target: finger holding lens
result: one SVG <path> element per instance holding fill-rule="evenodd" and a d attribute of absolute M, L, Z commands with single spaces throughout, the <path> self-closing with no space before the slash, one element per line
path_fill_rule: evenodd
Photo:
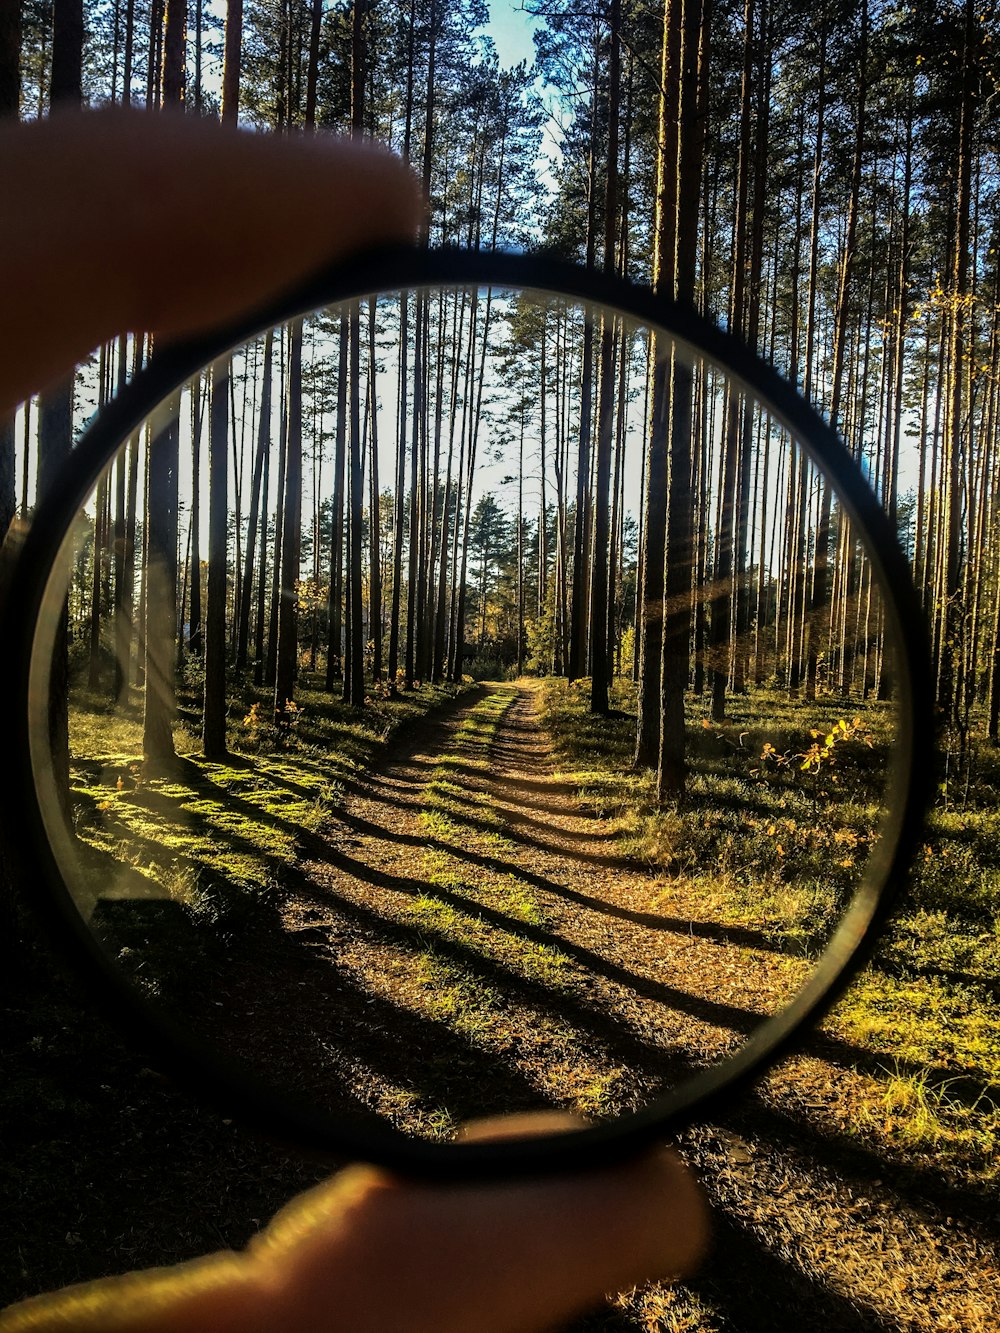
<path fill-rule="evenodd" d="M 52 567 L 26 599 L 31 644 L 24 678 L 31 807 L 59 903 L 93 967 L 173 1057 L 301 1135 L 436 1170 L 478 1151 L 477 1169 L 572 1156 L 561 1140 L 608 1146 L 662 1129 L 768 1057 L 821 1005 L 878 922 L 919 817 L 912 716 L 923 706 L 919 632 L 901 575 L 906 565 L 860 473 L 799 398 L 722 335 L 623 286 L 594 291 L 513 260 L 495 274 L 429 259 L 426 273 L 363 268 L 218 348 L 184 350 L 96 432 L 33 563 Z M 534 1144 L 442 1145 L 464 1119 L 556 1106 L 597 1127 Z M 424 718 L 380 748 L 380 737 L 418 711 Z"/>

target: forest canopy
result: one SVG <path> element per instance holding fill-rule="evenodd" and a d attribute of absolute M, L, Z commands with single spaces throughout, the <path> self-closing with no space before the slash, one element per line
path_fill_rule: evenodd
<path fill-rule="evenodd" d="M 319 0 L 32 0 L 7 13 L 0 37 L 0 107 L 7 116 L 44 117 L 54 105 L 168 107 L 280 136 L 334 130 L 383 141 L 408 160 L 431 201 L 423 244 L 539 250 L 652 284 L 736 333 L 811 400 L 843 436 L 898 532 L 931 627 L 940 719 L 956 736 L 1000 730 L 1000 556 L 995 428 L 1000 351 L 997 246 L 995 5 L 822 2 L 807 12 L 789 0 L 550 0 L 511 11 L 532 33 L 535 61 L 502 66 L 493 37 L 499 17 L 480 0 L 330 3 Z M 100 482 L 89 507 L 70 600 L 70 657 L 95 691 L 142 689 L 147 653 L 205 660 L 205 749 L 225 747 L 225 672 L 248 673 L 275 687 L 275 718 L 284 718 L 300 670 L 318 671 L 351 701 L 427 679 L 530 671 L 590 679 L 592 709 L 606 712 L 615 672 L 638 682 L 637 762 L 658 768 L 660 796 L 680 794 L 686 769 L 676 701 L 692 686 L 721 720 L 729 693 L 766 680 L 808 699 L 825 692 L 885 697 L 892 687 L 877 587 L 835 493 L 763 414 L 706 365 L 684 366 L 627 334 L 620 320 L 552 317 L 464 291 L 450 302 L 413 295 L 387 320 L 365 301 L 329 320 L 277 328 L 237 365 L 216 364 L 183 391 L 172 432 L 135 436 Z M 122 335 L 97 351 L 65 385 L 21 406 L 0 435 L 0 525 L 27 516 L 85 422 L 152 354 L 149 338 Z M 146 717 L 146 758 L 171 751 L 166 718 Z"/>

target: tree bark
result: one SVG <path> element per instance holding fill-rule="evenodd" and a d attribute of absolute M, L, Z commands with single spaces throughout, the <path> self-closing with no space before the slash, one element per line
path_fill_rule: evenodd
<path fill-rule="evenodd" d="M 150 776 L 165 776 L 173 771 L 175 756 L 172 731 L 176 710 L 174 674 L 176 658 L 177 538 L 178 468 L 180 395 L 179 391 L 164 405 L 160 419 L 154 423 L 148 447 L 145 508 L 146 547 L 144 576 L 145 642 L 144 671 L 145 697 L 143 739 L 144 772 Z"/>
<path fill-rule="evenodd" d="M 262 554 L 259 585 L 263 586 L 265 576 L 266 554 L 266 499 L 262 505 L 261 493 L 270 446 L 271 391 L 274 330 L 268 330 L 265 338 L 257 445 L 252 476 L 248 516 L 248 529 L 237 625 L 236 671 L 244 671 L 248 662 L 251 602 L 258 531 L 261 535 Z"/>
<path fill-rule="evenodd" d="M 609 505 L 615 399 L 614 320 L 605 314 L 601 320 L 596 454 L 596 488 L 594 502 L 594 527 L 590 611 L 591 667 L 591 711 L 600 714 L 608 713 L 611 666 L 608 651 L 610 526 Z M 621 79 L 620 44 L 621 0 L 611 0 L 609 15 L 610 45 L 608 108 L 608 153 L 605 196 L 604 270 L 610 274 L 615 270 L 618 200 L 618 165 Z"/>
<path fill-rule="evenodd" d="M 204 664 L 203 747 L 206 758 L 219 761 L 226 755 L 226 646 L 225 641 L 227 578 L 228 474 L 230 358 L 226 357 L 210 366 L 209 494 L 208 577 Z"/>
<path fill-rule="evenodd" d="M 956 167 L 957 191 L 951 285 L 952 304 L 949 349 L 950 375 L 947 422 L 947 510 L 944 573 L 944 628 L 938 685 L 938 703 L 944 724 L 949 726 L 959 723 L 957 675 L 964 634 L 964 607 L 962 597 L 962 465 L 963 409 L 967 368 L 966 304 L 969 291 L 969 248 L 971 228 L 971 186 L 975 105 L 974 47 L 976 27 L 976 11 L 973 0 L 966 0 L 964 11 L 964 35 L 962 59 L 962 85 Z"/>
<path fill-rule="evenodd" d="M 287 403 L 287 432 L 284 499 L 281 544 L 281 588 L 278 615 L 274 705 L 274 720 L 280 727 L 289 725 L 292 717 L 297 663 L 298 595 L 298 578 L 300 558 L 302 482 L 302 354 L 303 320 L 299 318 L 290 325 Z"/>
<path fill-rule="evenodd" d="M 654 333 L 650 356 L 650 401 L 644 495 L 642 563 L 640 573 L 640 658 L 637 696 L 638 710 L 635 767 L 650 767 L 658 764 L 660 732 L 661 685 L 670 400 L 670 343 Z M 681 27 L 681 0 L 664 0 L 662 27 L 653 264 L 653 286 L 661 295 L 675 296 Z"/>
<path fill-rule="evenodd" d="M 689 682 L 694 560 L 691 477 L 692 373 L 689 365 L 675 357 L 670 428 L 670 467 L 667 502 L 667 538 L 664 587 L 665 609 L 662 648 L 659 762 L 657 774 L 658 800 L 682 798 L 687 774 L 684 697 Z M 678 210 L 676 285 L 678 301 L 692 303 L 694 293 L 701 172 L 706 124 L 711 0 L 683 0 L 679 113 Z"/>

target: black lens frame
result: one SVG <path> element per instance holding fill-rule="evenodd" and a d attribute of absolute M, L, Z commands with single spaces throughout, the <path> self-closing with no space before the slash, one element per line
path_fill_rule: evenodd
<path fill-rule="evenodd" d="M 12 709 L 13 794 L 5 813 L 22 883 L 31 886 L 34 904 L 78 971 L 84 972 L 105 1008 L 150 1061 L 193 1091 L 268 1134 L 314 1153 L 375 1161 L 411 1176 L 465 1180 L 580 1169 L 619 1159 L 669 1135 L 739 1091 L 777 1061 L 807 1029 L 823 1016 L 872 953 L 902 885 L 921 831 L 933 772 L 933 697 L 927 633 L 905 555 L 878 500 L 840 438 L 793 387 L 739 341 L 685 306 L 662 298 L 647 288 L 548 258 L 487 252 L 395 248 L 367 253 L 323 271 L 273 303 L 211 334 L 158 349 L 148 365 L 93 419 L 52 489 L 38 505 L 18 556 L 4 617 L 3 694 Z M 684 349 L 718 364 L 736 384 L 761 402 L 835 484 L 839 500 L 855 525 L 881 588 L 894 652 L 900 733 L 886 790 L 889 806 L 868 872 L 810 977 L 788 1006 L 762 1024 L 732 1057 L 695 1074 L 639 1111 L 579 1131 L 485 1142 L 433 1142 L 357 1122 L 333 1123 L 316 1109 L 275 1094 L 172 1021 L 136 992 L 89 931 L 66 885 L 45 829 L 29 744 L 34 633 L 61 543 L 101 469 L 156 405 L 207 364 L 266 329 L 318 308 L 386 292 L 434 285 L 527 288 L 605 306 L 666 332 Z"/>

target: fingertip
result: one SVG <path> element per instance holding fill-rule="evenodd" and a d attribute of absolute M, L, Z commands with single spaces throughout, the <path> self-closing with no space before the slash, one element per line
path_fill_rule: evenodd
<path fill-rule="evenodd" d="M 647 1278 L 677 1279 L 695 1271 L 709 1250 L 711 1234 L 710 1214 L 705 1194 L 675 1148 L 664 1146 L 653 1147 L 635 1157 L 609 1167 L 552 1178 L 551 1197 L 561 1188 L 578 1191 L 578 1203 L 566 1207 L 567 1216 L 574 1212 L 581 1218 L 606 1211 L 630 1232 L 621 1248 L 624 1258 L 636 1260 L 636 1269 Z M 564 1112 L 547 1111 L 485 1118 L 465 1124 L 458 1133 L 461 1140 L 475 1142 L 573 1132 L 587 1127 L 582 1119 Z M 544 1190 L 544 1179 L 532 1183 Z"/>
<path fill-rule="evenodd" d="M 634 1164 L 633 1169 L 642 1177 L 639 1186 L 644 1203 L 645 1220 L 640 1223 L 641 1233 L 649 1238 L 650 1248 L 647 1265 L 651 1275 L 674 1280 L 688 1276 L 699 1268 L 710 1249 L 712 1232 L 710 1210 L 704 1190 L 676 1150 L 668 1147 L 658 1147 Z"/>
<path fill-rule="evenodd" d="M 0 211 L 0 262 L 9 324 L 20 336 L 10 340 L 0 372 L 0 406 L 10 406 L 58 378 L 103 340 L 125 331 L 149 331 L 171 339 L 217 329 L 269 302 L 330 263 L 372 246 L 415 240 L 426 213 L 421 183 L 403 159 L 370 140 L 350 140 L 330 133 L 300 134 L 259 133 L 177 113 L 108 108 L 97 111 L 67 111 L 35 123 L 0 126 L 0 149 L 9 195 L 19 201 L 17 210 Z"/>

